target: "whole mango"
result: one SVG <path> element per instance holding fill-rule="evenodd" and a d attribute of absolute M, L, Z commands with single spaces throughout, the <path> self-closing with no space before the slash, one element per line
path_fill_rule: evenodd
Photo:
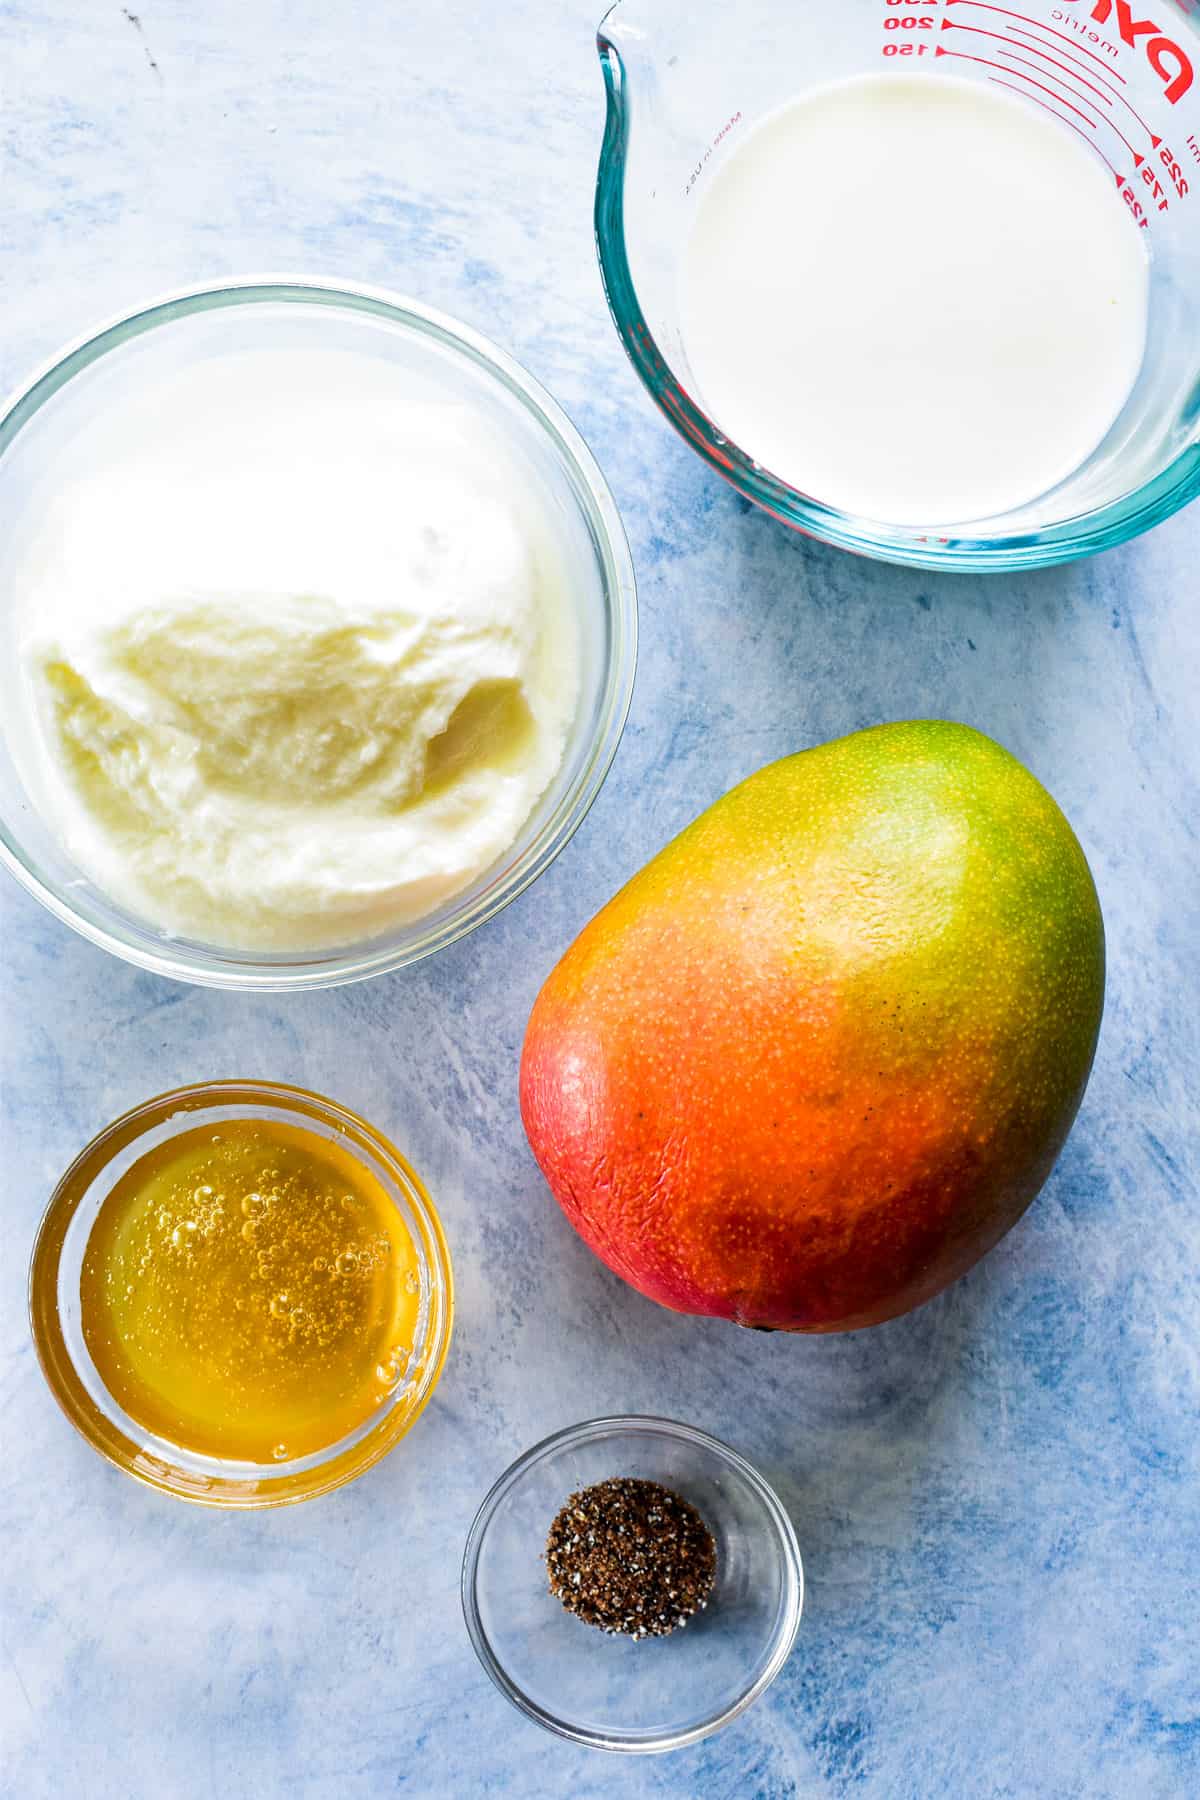
<path fill-rule="evenodd" d="M 1082 849 L 1055 801 L 1017 760 L 992 740 L 959 723 L 920 721 L 881 725 L 770 764 L 724 796 L 653 859 L 587 926 L 546 982 L 529 1021 L 521 1068 L 521 1110 L 533 1151 L 564 1211 L 588 1244 L 618 1274 L 665 1307 L 761 1327 L 818 1333 L 871 1326 L 922 1304 L 971 1267 L 1016 1223 L 1045 1180 L 1073 1123 L 1091 1067 L 1104 1001 L 1104 932 L 1097 894 Z"/>

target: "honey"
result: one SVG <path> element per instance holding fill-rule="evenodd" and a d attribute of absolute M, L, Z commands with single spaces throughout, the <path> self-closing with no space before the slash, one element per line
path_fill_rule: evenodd
<path fill-rule="evenodd" d="M 326 1449 L 368 1421 L 408 1378 L 421 1307 L 420 1262 L 407 1226 L 386 1188 L 357 1157 L 313 1130 L 266 1118 L 246 1118 L 184 1131 L 142 1156 L 118 1180 L 99 1208 L 84 1254 L 80 1279 L 83 1335 L 97 1372 L 117 1404 L 144 1430 L 194 1453 L 242 1462 L 281 1463 Z"/>

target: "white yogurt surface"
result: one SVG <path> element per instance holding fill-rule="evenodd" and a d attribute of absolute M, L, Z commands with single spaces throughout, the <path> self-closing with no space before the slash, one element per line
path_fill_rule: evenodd
<path fill-rule="evenodd" d="M 29 531 L 14 578 L 24 678 L 16 716 L 5 723 L 25 781 L 85 872 L 115 898 L 170 932 L 242 949 L 314 949 L 365 938 L 423 916 L 472 882 L 510 847 L 559 768 L 577 696 L 579 651 L 564 558 L 549 514 L 510 446 L 468 405 L 417 401 L 399 367 L 346 349 L 229 354 L 191 367 L 94 427 L 86 474 L 51 497 Z"/>
<path fill-rule="evenodd" d="M 769 117 L 732 151 L 702 196 L 683 267 L 684 341 L 703 407 L 730 438 L 765 468 L 821 502 L 880 521 L 916 525 L 983 519 L 1034 499 L 1076 470 L 1104 438 L 1135 382 L 1144 354 L 1148 297 L 1147 251 L 1109 172 L 1066 127 L 1027 103 L 981 84 L 936 76 L 879 74 L 816 90 Z"/>

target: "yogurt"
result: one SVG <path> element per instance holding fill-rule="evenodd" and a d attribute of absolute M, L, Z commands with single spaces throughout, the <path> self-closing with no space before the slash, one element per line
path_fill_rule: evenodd
<path fill-rule="evenodd" d="M 84 871 L 115 899 L 172 933 L 235 949 L 315 949 L 368 938 L 426 915 L 473 882 L 509 849 L 560 767 L 577 694 L 579 649 L 556 525 L 513 452 L 469 406 L 414 397 L 399 369 L 358 351 L 291 351 L 228 355 L 193 366 L 140 406 L 130 403 L 89 453 L 89 473 L 52 498 L 29 534 L 14 581 L 23 629 L 19 718 L 6 722 L 24 780 Z"/>
<path fill-rule="evenodd" d="M 1038 497 L 1076 470 L 1106 436 L 1137 378 L 1145 350 L 1149 259 L 1107 168 L 1062 122 L 986 84 L 932 75 L 861 77 L 802 96 L 767 119 L 730 153 L 703 194 L 685 256 L 681 302 L 685 350 L 704 409 L 741 449 L 791 486 L 843 511 L 894 524 L 925 525 L 987 519 Z"/>

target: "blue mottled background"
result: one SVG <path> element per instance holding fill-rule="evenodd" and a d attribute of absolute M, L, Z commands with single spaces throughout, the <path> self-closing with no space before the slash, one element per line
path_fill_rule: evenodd
<path fill-rule="evenodd" d="M 388 285 L 458 314 L 517 354 L 567 406 L 606 469 L 627 522 L 640 578 L 644 649 L 632 718 L 613 775 L 584 828 L 550 873 L 493 925 L 416 971 L 341 992 L 290 999 L 236 997 L 170 985 L 104 957 L 0 882 L 4 1126 L 0 1308 L 0 1791 L 14 1800 L 437 1796 L 963 1796 L 1160 1800 L 1200 1792 L 1198 1405 L 1200 1398 L 1196 1117 L 1200 508 L 1119 553 L 1066 571 L 977 581 L 889 570 L 824 550 L 751 513 L 682 447 L 641 394 L 609 327 L 591 248 L 590 187 L 603 116 L 590 0 L 519 0 L 494 11 L 462 0 L 137 0 L 138 17 L 102 0 L 0 0 L 0 382 L 9 387 L 68 335 L 171 284 L 266 268 L 306 269 Z M 1061 1165 L 1023 1224 L 971 1278 L 912 1318 L 842 1341 L 777 1341 L 674 1318 L 620 1285 L 577 1243 L 545 1192 L 520 1135 L 514 1092 L 517 1049 L 532 996 L 557 955 L 613 888 L 696 811 L 764 760 L 877 720 L 930 712 L 966 719 L 999 737 L 1049 785 L 1074 821 L 1098 876 L 1112 945 L 1109 1002 L 1095 1076 Z M 436 1400 L 407 1444 L 350 1490 L 280 1515 L 224 1518 L 153 1496 L 96 1459 L 56 1412 L 33 1361 L 23 1303 L 27 1250 L 52 1181 L 111 1115 L 164 1086 L 217 1074 L 272 1076 L 327 1091 L 360 1109 L 405 1146 L 437 1195 L 455 1254 L 462 1298 L 457 1342 Z M 723 1736 L 666 1760 L 623 1762 L 556 1743 L 510 1710 L 476 1667 L 459 1619 L 458 1558 L 475 1502 L 510 1456 L 550 1429 L 608 1409 L 662 1410 L 722 1433 L 769 1471 L 790 1504 L 808 1566 L 809 1601 L 795 1657 L 767 1699 Z"/>

